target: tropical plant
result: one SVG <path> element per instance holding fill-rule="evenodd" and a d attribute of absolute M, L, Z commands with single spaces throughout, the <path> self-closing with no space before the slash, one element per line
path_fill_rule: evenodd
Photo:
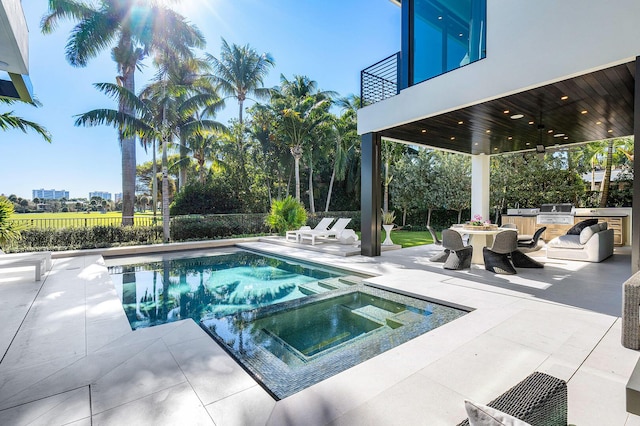
<path fill-rule="evenodd" d="M 6 245 L 15 241 L 19 240 L 21 236 L 20 232 L 24 227 L 19 226 L 14 222 L 10 220 L 14 212 L 14 204 L 4 196 L 0 196 L 0 249 Z"/>
<path fill-rule="evenodd" d="M 282 234 L 288 230 L 297 229 L 306 223 L 307 217 L 307 213 L 301 203 L 292 197 L 289 196 L 281 200 L 275 200 L 272 204 L 270 213 L 266 219 L 266 224 L 277 231 L 277 233 Z"/>
<path fill-rule="evenodd" d="M 14 115 L 12 111 L 0 114 L 0 130 L 5 131 L 9 129 L 16 129 L 21 130 L 26 133 L 28 129 L 33 130 L 42 136 L 47 142 L 51 142 L 51 136 L 45 128 L 36 123 Z M 0 103 L 10 105 L 18 101 L 17 100 L 0 97 Z M 38 106 L 37 102 L 34 106 Z"/>
<path fill-rule="evenodd" d="M 177 57 L 188 58 L 192 56 L 190 47 L 204 48 L 204 38 L 197 28 L 187 23 L 183 16 L 153 0 L 100 0 L 96 3 L 88 3 L 78 0 L 49 0 L 49 11 L 41 20 L 41 31 L 46 34 L 53 32 L 60 20 L 69 19 L 78 21 L 71 32 L 66 48 L 66 58 L 72 66 L 83 67 L 103 50 L 111 46 L 111 54 L 118 67 L 117 83 L 131 93 L 135 93 L 134 73 L 146 55 L 159 49 L 173 52 Z M 135 133 L 125 132 L 123 127 L 119 127 L 119 140 L 122 152 L 122 176 L 123 182 L 122 215 L 123 225 L 132 225 L 134 212 L 136 159 L 135 152 Z M 126 103 L 119 103 L 118 113 L 132 115 L 131 109 Z"/>
<path fill-rule="evenodd" d="M 396 218 L 395 213 L 394 211 L 387 211 L 386 213 L 383 209 L 381 220 L 382 218 L 382 223 L 385 225 L 389 225 L 393 224 Z"/>

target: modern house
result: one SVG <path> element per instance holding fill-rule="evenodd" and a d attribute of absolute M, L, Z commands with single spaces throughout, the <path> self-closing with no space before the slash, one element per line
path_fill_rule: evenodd
<path fill-rule="evenodd" d="M 20 0 L 0 0 L 0 97 L 19 99 L 26 102 L 33 102 L 32 86 L 29 77 L 29 57 L 28 28 Z"/>
<path fill-rule="evenodd" d="M 380 255 L 380 138 L 471 155 L 472 162 L 472 189 L 471 212 L 487 218 L 489 211 L 489 168 L 491 156 L 509 152 L 528 151 L 544 152 L 548 147 L 626 136 L 640 137 L 640 85 L 638 59 L 640 52 L 640 27 L 634 22 L 640 14 L 640 1 L 622 0 L 607 3 L 595 0 L 543 0 L 532 2 L 505 0 L 401 0 L 402 40 L 401 51 L 362 71 L 361 93 L 364 107 L 358 111 L 358 131 L 362 138 L 362 255 Z M 640 242 L 640 209 L 635 209 L 632 218 L 633 242 Z M 632 270 L 637 271 L 640 265 L 640 246 L 633 243 Z M 634 199 L 640 207 L 640 177 L 636 177 Z"/>

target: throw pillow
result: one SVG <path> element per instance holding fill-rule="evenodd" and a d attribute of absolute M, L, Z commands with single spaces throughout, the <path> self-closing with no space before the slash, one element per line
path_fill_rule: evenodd
<path fill-rule="evenodd" d="M 530 424 L 498 410 L 484 405 L 465 400 L 465 407 L 469 420 L 470 426 L 531 426 Z"/>
<path fill-rule="evenodd" d="M 589 239 L 593 236 L 593 234 L 600 232 L 600 225 L 596 224 L 585 228 L 581 231 L 579 239 L 580 240 L 580 244 L 586 244 Z"/>
<path fill-rule="evenodd" d="M 566 232 L 566 235 L 580 235 L 583 229 L 589 226 L 591 226 L 598 223 L 598 219 L 588 219 L 580 222 L 576 224 Z"/>
<path fill-rule="evenodd" d="M 600 227 L 600 231 L 603 231 L 608 229 L 608 223 L 606 222 L 600 222 L 602 223 L 598 223 L 599 227 Z"/>

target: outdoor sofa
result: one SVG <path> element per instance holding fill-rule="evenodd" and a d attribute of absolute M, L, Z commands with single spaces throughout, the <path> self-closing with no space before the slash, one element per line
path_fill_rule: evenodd
<path fill-rule="evenodd" d="M 608 228 L 607 221 L 585 226 L 576 234 L 577 230 L 569 230 L 567 234 L 555 238 L 547 243 L 547 258 L 554 259 L 577 260 L 591 262 L 600 262 L 611 256 L 614 250 L 614 231 Z"/>

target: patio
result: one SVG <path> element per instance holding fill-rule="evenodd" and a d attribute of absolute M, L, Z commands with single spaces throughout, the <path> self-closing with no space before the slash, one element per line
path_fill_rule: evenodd
<path fill-rule="evenodd" d="M 640 425 L 640 417 L 625 412 L 625 386 L 640 353 L 622 347 L 620 341 L 622 284 L 631 274 L 630 247 L 619 248 L 613 257 L 600 264 L 547 260 L 542 251 L 535 256 L 546 264 L 544 270 L 519 270 L 516 276 L 497 276 L 477 267 L 464 271 L 446 271 L 426 259 L 439 247 L 431 245 L 385 252 L 379 257 L 339 256 L 313 251 L 313 261 L 379 275 L 369 280 L 370 284 L 476 308 L 467 315 L 281 401 L 275 401 L 209 337 L 191 319 L 131 332 L 101 255 L 97 254 L 55 258 L 52 270 L 39 282 L 33 282 L 33 270 L 3 271 L 0 275 L 0 316 L 4 325 L 0 334 L 0 424 L 157 424 L 259 425 L 306 424 L 313 425 L 408 424 L 453 425 L 465 418 L 463 399 L 486 403 L 534 371 L 543 371 L 569 382 L 569 423 L 580 425 Z M 310 252 L 289 246 L 255 240 L 238 246 L 306 260 Z"/>

